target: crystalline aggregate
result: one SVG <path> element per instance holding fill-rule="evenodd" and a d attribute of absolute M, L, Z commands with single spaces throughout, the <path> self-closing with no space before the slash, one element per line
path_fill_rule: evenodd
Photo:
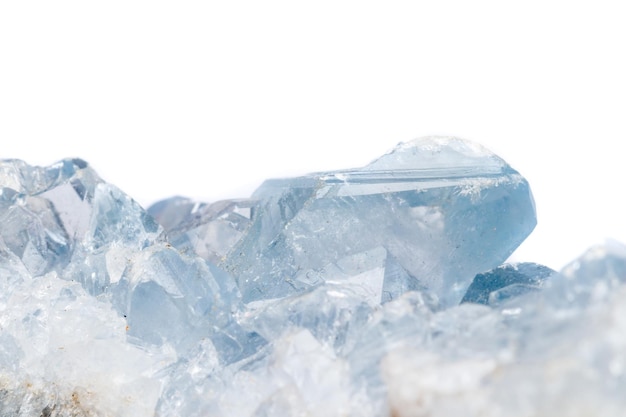
<path fill-rule="evenodd" d="M 626 323 L 626 247 L 613 242 L 592 249 L 559 272 L 538 264 L 502 264 L 535 226 L 534 202 L 528 185 L 521 175 L 483 147 L 454 138 L 428 138 L 403 144 L 363 168 L 266 181 L 250 198 L 208 204 L 174 196 L 145 210 L 116 187 L 105 182 L 82 160 L 65 160 L 44 169 L 15 160 L 0 161 L 0 416 L 495 416 L 622 416 L 625 409 Z"/>
<path fill-rule="evenodd" d="M 398 262 L 407 271 L 407 287 L 424 286 L 446 298 L 445 303 L 458 303 L 468 282 L 474 275 L 503 261 L 533 228 L 535 223 L 533 202 L 526 181 L 502 160 L 475 145 L 452 138 L 434 138 L 398 148 L 361 169 L 315 174 L 300 178 L 266 181 L 253 195 L 250 201 L 219 202 L 212 205 L 195 205 L 178 197 L 159 203 L 149 209 L 161 222 L 168 225 L 171 242 L 181 250 L 192 250 L 204 258 L 220 265 L 236 279 L 245 302 L 283 296 L 308 290 L 322 282 L 314 277 L 335 260 L 383 247 L 392 262 Z M 240 214 L 245 208 L 255 216 Z M 429 241 L 430 245 L 413 243 Z"/>

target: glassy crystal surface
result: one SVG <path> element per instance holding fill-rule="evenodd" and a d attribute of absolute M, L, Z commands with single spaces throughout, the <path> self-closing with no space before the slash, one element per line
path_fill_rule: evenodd
<path fill-rule="evenodd" d="M 227 200 L 209 204 L 197 202 L 181 197 L 175 197 L 155 203 L 147 211 L 165 228 L 170 242 L 180 251 L 194 253 L 202 258 L 215 263 L 221 262 L 234 246 L 243 236 L 249 227 L 252 210 L 255 204 L 254 200 Z"/>
<path fill-rule="evenodd" d="M 238 242 L 221 265 L 237 280 L 244 302 L 281 297 L 310 289 L 322 281 L 311 282 L 302 272 L 320 270 L 335 260 L 382 247 L 393 261 L 398 263 L 417 284 L 436 294 L 446 306 L 458 304 L 475 274 L 490 269 L 502 263 L 536 226 L 534 204 L 527 182 L 502 160 L 483 148 L 455 138 L 430 138 L 400 145 L 364 168 L 310 175 L 298 178 L 266 181 L 252 196 L 257 201 L 247 234 Z"/>
<path fill-rule="evenodd" d="M 529 263 L 508 264 L 500 266 L 490 271 L 476 275 L 463 298 L 461 302 L 466 302 L 495 305 L 509 298 L 518 296 L 528 292 L 540 289 L 545 280 L 557 272 L 545 266 L 528 262 Z"/>
<path fill-rule="evenodd" d="M 626 407 L 626 246 L 613 242 L 593 248 L 559 272 L 531 262 L 501 265 L 535 225 L 534 203 L 526 180 L 498 157 L 478 146 L 455 138 L 428 138 L 400 145 L 366 167 L 267 181 L 249 198 L 203 203 L 177 196 L 144 209 L 115 186 L 104 182 L 82 159 L 65 160 L 48 167 L 33 167 L 19 160 L 0 160 L 0 416 L 372 416 L 497 417 L 622 415 Z"/>

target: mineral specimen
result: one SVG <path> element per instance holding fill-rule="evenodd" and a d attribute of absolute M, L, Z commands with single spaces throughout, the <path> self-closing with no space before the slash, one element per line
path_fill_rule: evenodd
<path fill-rule="evenodd" d="M 145 210 L 116 187 L 103 181 L 83 160 L 65 160 L 44 169 L 16 160 L 0 160 L 0 417 L 8 416 L 447 416 L 623 416 L 626 364 L 626 248 L 615 243 L 595 248 L 558 273 L 537 264 L 501 265 L 535 226 L 534 203 L 526 180 L 501 159 L 479 146 L 458 139 L 436 137 L 403 144 L 363 168 L 266 181 L 250 198 L 206 204 L 175 196 Z"/>

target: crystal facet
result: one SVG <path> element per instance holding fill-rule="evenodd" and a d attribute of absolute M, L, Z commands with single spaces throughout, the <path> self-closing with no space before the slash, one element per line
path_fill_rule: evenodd
<path fill-rule="evenodd" d="M 532 263 L 521 263 L 519 264 L 509 264 L 500 266 L 490 271 L 476 275 L 463 298 L 461 303 L 470 302 L 484 304 L 496 304 L 506 299 L 521 295 L 527 292 L 540 289 L 546 279 L 557 272 L 545 266 Z"/>

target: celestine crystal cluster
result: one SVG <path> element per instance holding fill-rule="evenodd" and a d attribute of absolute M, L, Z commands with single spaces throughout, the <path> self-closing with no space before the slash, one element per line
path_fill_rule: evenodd
<path fill-rule="evenodd" d="M 146 210 L 112 184 L 105 183 L 82 159 L 64 160 L 48 167 L 35 167 L 18 160 L 0 161 L 0 416 L 108 416 L 114 417 L 225 416 L 422 416 L 437 417 L 626 416 L 626 249 L 618 244 L 594 248 L 560 272 L 532 263 L 502 264 L 535 227 L 535 208 L 529 185 L 520 174 L 483 147 L 458 139 L 434 137 L 401 144 L 366 167 L 267 181 L 249 198 L 206 204 L 179 197 L 163 200 Z"/>

